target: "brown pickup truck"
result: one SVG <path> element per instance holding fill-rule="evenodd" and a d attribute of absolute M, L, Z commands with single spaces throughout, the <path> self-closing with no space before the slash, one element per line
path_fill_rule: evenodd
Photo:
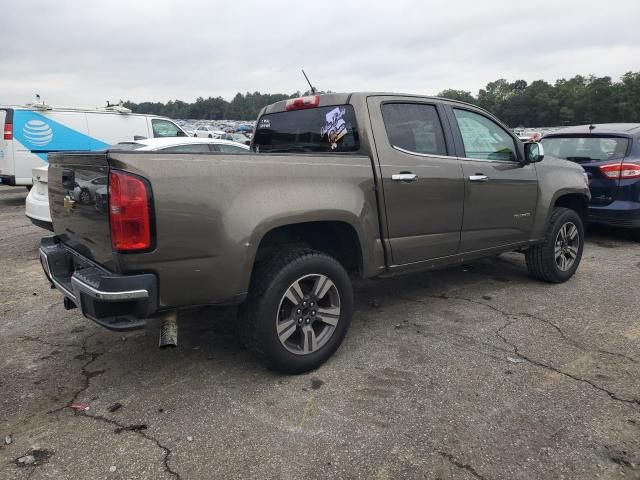
<path fill-rule="evenodd" d="M 530 275 L 548 282 L 565 282 L 577 271 L 583 248 L 583 226 L 590 194 L 582 167 L 568 161 L 544 157 L 540 144 L 524 144 L 488 112 L 467 104 L 439 98 L 379 93 L 313 95 L 276 103 L 261 110 L 249 154 L 136 152 L 109 150 L 97 153 L 65 153 L 50 155 L 49 194 L 55 236 L 41 240 L 40 256 L 47 277 L 63 293 L 66 308 L 79 307 L 84 315 L 112 331 L 142 328 L 152 317 L 162 320 L 161 344 L 177 344 L 177 312 L 195 307 L 240 304 L 239 320 L 245 343 L 273 369 L 294 373 L 316 368 L 336 351 L 347 332 L 353 308 L 351 278 L 388 276 L 452 265 L 510 251 L 523 251 Z M 107 176 L 108 184 L 92 203 L 73 198 L 76 183 Z"/>

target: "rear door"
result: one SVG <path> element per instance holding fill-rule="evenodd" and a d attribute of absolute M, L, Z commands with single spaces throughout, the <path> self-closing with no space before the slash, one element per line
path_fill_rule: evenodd
<path fill-rule="evenodd" d="M 12 120 L 13 116 L 13 109 L 0 109 L 0 127 L 2 130 L 2 135 L 0 138 L 0 176 L 5 175 L 14 175 L 13 137 L 13 124 Z"/>
<path fill-rule="evenodd" d="M 72 150 L 89 150 L 91 146 L 91 140 L 87 130 L 87 121 L 85 112 L 70 110 L 16 110 L 14 114 L 13 131 L 14 140 L 15 172 L 16 178 L 32 179 L 32 169 L 46 165 L 48 153 Z"/>
<path fill-rule="evenodd" d="M 447 106 L 450 121 L 453 125 L 453 132 L 456 139 L 456 148 L 460 157 L 464 179 L 464 218 L 462 224 L 460 252 L 471 252 L 528 241 L 533 225 L 538 193 L 537 173 L 533 164 L 523 166 L 519 161 L 521 154 L 519 140 L 494 120 L 478 111 L 464 108 Z"/>
<path fill-rule="evenodd" d="M 368 104 L 382 178 L 388 235 L 394 264 L 401 265 L 452 255 L 458 252 L 463 212 L 464 186 L 460 160 L 455 157 L 450 130 L 443 128 L 443 107 L 431 101 L 407 97 L 406 101 L 394 97 L 368 97 Z"/>

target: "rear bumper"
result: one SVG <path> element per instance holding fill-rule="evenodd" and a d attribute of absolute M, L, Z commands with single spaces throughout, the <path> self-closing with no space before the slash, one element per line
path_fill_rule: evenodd
<path fill-rule="evenodd" d="M 15 176 L 11 175 L 0 175 L 0 184 L 5 185 L 14 186 L 16 185 L 16 181 Z"/>
<path fill-rule="evenodd" d="M 39 195 L 37 192 L 37 188 L 32 188 L 27 196 L 25 203 L 25 214 L 32 222 L 38 226 L 40 226 L 48 224 L 48 229 L 53 231 L 48 199 L 48 195 Z"/>
<path fill-rule="evenodd" d="M 82 314 L 105 328 L 116 331 L 125 331 L 145 328 L 146 319 L 156 312 L 158 303 L 157 278 L 152 274 L 122 275 L 114 274 L 88 260 L 58 241 L 57 237 L 42 238 L 39 252 L 42 267 L 51 283 L 64 294 L 66 306 L 70 302 L 81 310 Z"/>
<path fill-rule="evenodd" d="M 589 222 L 607 225 L 616 227 L 631 228 L 640 228 L 640 203 L 627 201 L 615 201 L 608 205 L 600 207 L 589 206 Z"/>

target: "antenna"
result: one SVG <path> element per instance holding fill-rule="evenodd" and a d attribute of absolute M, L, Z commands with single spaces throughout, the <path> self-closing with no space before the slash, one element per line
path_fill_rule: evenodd
<path fill-rule="evenodd" d="M 315 87 L 313 87 L 309 79 L 304 70 L 303 68 L 302 71 L 302 72 L 311 89 L 311 93 L 314 94 L 316 94 L 316 90 Z"/>

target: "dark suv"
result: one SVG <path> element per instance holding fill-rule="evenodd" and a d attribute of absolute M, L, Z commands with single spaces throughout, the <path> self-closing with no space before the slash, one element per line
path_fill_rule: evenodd
<path fill-rule="evenodd" d="M 546 154 L 576 162 L 583 167 L 589 178 L 589 185 L 592 197 L 589 207 L 589 221 L 618 227 L 632 228 L 640 231 L 640 124 L 598 124 L 564 128 L 545 136 L 542 140 Z"/>

